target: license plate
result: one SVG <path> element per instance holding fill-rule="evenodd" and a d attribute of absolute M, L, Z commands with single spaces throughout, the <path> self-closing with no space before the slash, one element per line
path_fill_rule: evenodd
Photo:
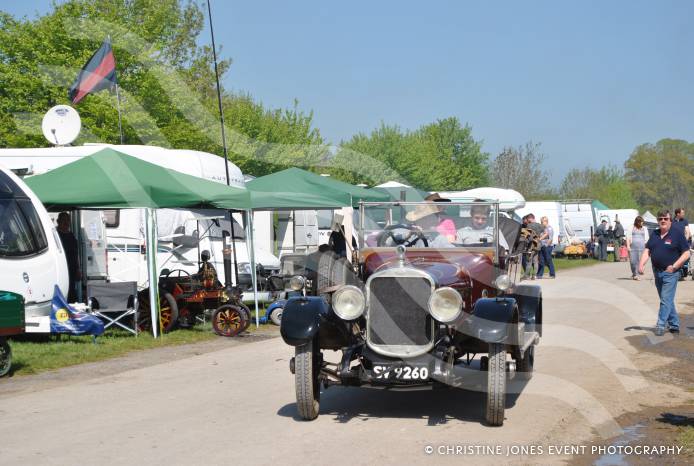
<path fill-rule="evenodd" d="M 394 365 L 374 364 L 372 373 L 374 378 L 378 380 L 423 381 L 428 380 L 429 376 L 429 370 L 427 366 Z"/>

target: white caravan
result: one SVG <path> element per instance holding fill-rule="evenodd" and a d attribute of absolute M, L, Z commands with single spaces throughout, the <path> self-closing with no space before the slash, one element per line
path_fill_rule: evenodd
<path fill-rule="evenodd" d="M 517 211 L 526 205 L 526 201 L 522 194 L 514 190 L 494 187 L 481 187 L 468 190 L 451 192 L 439 192 L 439 195 L 444 198 L 449 199 L 454 202 L 462 202 L 474 199 L 493 200 L 499 202 L 499 210 L 509 216 L 518 220 Z"/>
<path fill-rule="evenodd" d="M 23 149 L 0 149 L 0 162 L 24 176 L 43 173 L 97 152 L 105 147 L 112 147 L 121 152 L 155 164 L 191 175 L 222 183 L 227 182 L 224 160 L 216 155 L 190 150 L 175 150 L 152 146 L 131 145 L 115 146 L 99 144 L 89 144 L 82 146 Z M 222 252 L 221 230 L 230 223 L 219 218 L 226 216 L 224 211 L 198 212 L 187 210 L 162 209 L 157 212 L 159 245 L 158 262 L 159 269 L 182 269 L 190 273 L 197 272 L 199 251 L 207 249 L 211 254 L 211 260 L 220 274 L 220 280 L 224 279 Z M 136 281 L 142 286 L 146 285 L 146 264 L 144 250 L 144 209 L 139 209 L 103 210 L 106 231 L 108 252 L 108 271 L 102 273 L 115 281 Z M 269 252 L 272 246 L 269 213 L 260 211 L 254 215 L 254 237 L 256 262 L 271 270 L 279 270 L 279 259 Z M 236 255 L 240 271 L 249 270 L 249 260 L 245 241 L 236 243 Z M 244 189 L 245 183 L 241 171 L 236 165 L 229 163 L 230 184 Z M 238 223 L 242 216 L 235 214 L 235 237 L 245 238 L 243 230 Z M 82 228 L 88 232 L 93 229 L 83 219 Z M 200 239 L 199 243 L 193 244 L 196 238 Z"/>
<path fill-rule="evenodd" d="M 25 318 L 27 332 L 49 331 L 49 320 L 45 316 L 50 316 L 52 300 L 56 284 L 63 294 L 67 293 L 69 279 L 66 259 L 58 235 L 46 210 L 34 193 L 16 176 L 10 170 L 0 166 L 0 278 L 0 289 L 20 294 L 26 299 Z M 39 329 L 39 323 L 44 327 Z"/>

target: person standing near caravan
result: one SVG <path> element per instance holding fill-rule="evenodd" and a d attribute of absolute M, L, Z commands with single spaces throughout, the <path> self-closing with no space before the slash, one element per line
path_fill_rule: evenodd
<path fill-rule="evenodd" d="M 628 233 L 626 239 L 626 245 L 629 255 L 631 271 L 633 280 L 640 280 L 638 273 L 638 267 L 641 256 L 645 248 L 646 243 L 648 240 L 648 231 L 641 216 L 637 216 L 634 221 L 633 228 Z"/>
<path fill-rule="evenodd" d="M 544 216 L 541 219 L 541 224 L 544 230 L 541 236 L 540 235 L 541 247 L 539 257 L 539 263 L 537 277 L 541 279 L 543 277 L 545 265 L 549 268 L 550 278 L 555 279 L 555 269 L 552 256 L 554 231 L 551 225 L 550 226 L 548 217 Z"/>
<path fill-rule="evenodd" d="M 614 236 L 614 262 L 619 262 L 619 250 L 623 243 L 625 234 L 624 229 L 619 220 L 615 218 L 615 223 L 613 232 Z"/>
<path fill-rule="evenodd" d="M 678 269 L 689 259 L 690 253 L 686 239 L 680 230 L 672 227 L 672 220 L 669 211 L 659 211 L 657 217 L 659 224 L 659 229 L 652 234 L 647 242 L 639 264 L 639 274 L 643 274 L 645 265 L 650 256 L 656 286 L 660 300 L 660 304 L 657 322 L 654 332 L 657 337 L 664 334 L 666 324 L 671 333 L 679 334 L 679 319 L 674 302 L 679 275 Z"/>
<path fill-rule="evenodd" d="M 74 235 L 70 229 L 70 215 L 66 212 L 62 212 L 58 215 L 57 222 L 57 229 L 65 254 L 68 267 L 69 285 L 67 299 L 69 303 L 74 303 L 77 301 L 76 282 L 81 279 L 81 275 L 79 267 L 79 256 L 78 243 Z"/>
<path fill-rule="evenodd" d="M 607 247 L 608 239 L 607 220 L 603 219 L 600 225 L 596 229 L 595 237 L 597 237 L 599 246 L 599 261 L 607 261 Z"/>

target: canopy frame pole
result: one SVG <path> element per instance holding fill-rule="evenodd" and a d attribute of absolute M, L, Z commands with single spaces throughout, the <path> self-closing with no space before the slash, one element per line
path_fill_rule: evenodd
<path fill-rule="evenodd" d="M 145 211 L 146 237 L 145 246 L 146 244 L 146 255 L 148 274 L 149 289 L 150 311 L 153 335 L 155 339 L 159 336 L 160 325 L 159 312 L 159 302 L 158 283 L 156 259 L 156 252 L 158 248 L 156 220 L 156 210 L 148 207 Z"/>
<path fill-rule="evenodd" d="M 259 307 L 258 300 L 257 279 L 255 258 L 254 251 L 253 226 L 253 219 L 252 210 L 246 210 L 247 221 L 246 223 L 248 232 L 247 233 L 247 244 L 251 268 L 251 274 L 253 287 L 255 310 L 255 318 L 256 328 L 259 328 Z"/>

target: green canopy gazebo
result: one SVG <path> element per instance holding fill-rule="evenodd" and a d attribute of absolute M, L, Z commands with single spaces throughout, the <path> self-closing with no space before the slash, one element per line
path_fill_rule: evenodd
<path fill-rule="evenodd" d="M 246 210 L 250 208 L 250 198 L 247 190 L 233 187 L 185 174 L 156 165 L 122 153 L 108 147 L 92 155 L 42 174 L 24 180 L 49 210 L 131 208 L 146 208 L 146 245 L 152 322 L 158 322 L 158 283 L 156 257 L 151 251 L 157 251 L 156 216 L 155 208 L 209 208 Z M 152 325 L 154 336 L 158 334 L 158 326 Z"/>
<path fill-rule="evenodd" d="M 274 173 L 249 181 L 246 186 L 250 193 L 252 210 L 287 210 L 322 209 L 357 206 L 360 201 L 376 202 L 381 201 L 388 201 L 389 197 L 386 193 L 353 185 L 325 176 L 318 175 L 298 168 L 289 168 L 282 171 Z"/>

